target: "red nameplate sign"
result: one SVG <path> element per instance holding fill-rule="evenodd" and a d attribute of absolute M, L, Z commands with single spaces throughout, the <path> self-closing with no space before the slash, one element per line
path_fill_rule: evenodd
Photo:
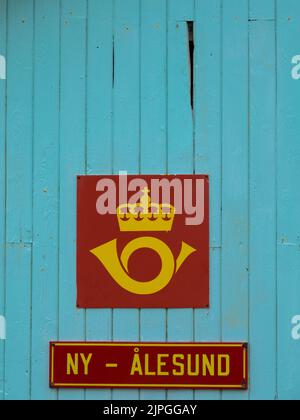
<path fill-rule="evenodd" d="M 54 342 L 50 344 L 50 386 L 58 388 L 171 388 L 220 389 L 247 389 L 248 383 L 248 359 L 247 344 L 242 343 L 136 343 Z"/>

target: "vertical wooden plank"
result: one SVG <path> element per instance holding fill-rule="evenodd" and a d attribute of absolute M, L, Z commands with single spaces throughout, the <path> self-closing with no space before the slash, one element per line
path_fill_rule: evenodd
<path fill-rule="evenodd" d="M 169 0 L 168 13 L 168 173 L 172 174 L 185 173 L 193 173 L 193 113 L 191 108 L 190 85 L 191 81 L 190 76 L 190 63 L 187 21 L 182 18 L 178 14 L 179 1 Z M 192 2 L 189 0 L 184 3 L 188 9 Z"/>
<path fill-rule="evenodd" d="M 34 129 L 33 216 L 34 225 L 33 230 L 34 237 L 33 252 L 32 295 L 32 348 L 36 350 L 32 354 L 32 399 L 57 399 L 57 391 L 50 390 L 45 373 L 49 357 L 49 341 L 58 338 L 58 217 L 59 153 L 59 72 L 60 18 L 60 0 L 55 0 L 50 3 L 46 0 L 42 0 L 35 3 L 35 16 L 34 85 Z"/>
<path fill-rule="evenodd" d="M 211 199 L 210 212 L 210 268 L 210 310 L 195 310 L 195 341 L 221 342 L 221 308 L 220 304 L 221 288 L 221 185 L 221 62 L 221 0 L 196 0 L 195 23 L 195 167 L 196 173 L 208 174 L 210 178 L 210 195 Z M 195 391 L 195 399 L 220 399 L 220 391 Z"/>
<path fill-rule="evenodd" d="M 114 1 L 110 0 L 88 0 L 88 45 L 87 80 L 87 174 L 108 174 L 112 172 L 112 116 L 113 62 L 113 17 Z"/>
<path fill-rule="evenodd" d="M 190 0 L 183 2 L 175 0 L 169 0 L 168 5 L 168 80 L 167 84 L 168 94 L 168 142 L 167 169 L 169 174 L 193 173 L 194 169 L 194 129 L 193 112 L 191 106 L 190 88 L 191 88 L 190 66 L 189 43 L 187 21 L 194 20 L 194 1 Z M 193 329 L 194 319 L 194 313 L 193 309 L 169 309 L 167 316 L 167 335 L 168 341 L 193 341 L 194 335 Z M 193 399 L 193 391 L 189 390 L 168 390 L 168 399 Z"/>
<path fill-rule="evenodd" d="M 139 137 L 140 131 L 140 107 L 139 105 L 140 97 L 140 11 L 139 0 L 128 0 L 125 2 L 121 0 L 115 0 L 115 11 L 114 36 L 115 66 L 114 74 L 115 78 L 114 83 L 114 154 L 113 158 L 114 171 L 117 175 L 119 171 L 128 171 L 128 173 L 138 173 L 139 169 L 140 150 L 139 147 L 140 141 Z"/>
<path fill-rule="evenodd" d="M 88 3 L 88 50 L 87 73 L 87 170 L 88 174 L 112 174 L 112 98 L 113 76 L 113 1 L 109 0 L 90 0 Z M 112 309 L 104 309 L 102 310 L 86 310 L 86 339 L 92 341 L 108 341 L 112 340 Z M 111 399 L 111 390 L 86 390 L 86 399 Z"/>
<path fill-rule="evenodd" d="M 250 0 L 249 9 L 249 18 L 252 20 L 274 20 L 275 16 L 275 1 L 273 0 Z"/>
<path fill-rule="evenodd" d="M 33 123 L 32 107 L 33 83 L 33 4 L 33 0 L 24 0 L 21 4 L 18 0 L 13 0 L 8 3 L 8 44 L 7 55 L 9 76 L 7 80 L 7 200 L 6 239 L 7 243 L 6 252 L 6 273 L 7 277 L 6 288 L 7 339 L 5 347 L 5 399 L 30 399 L 30 358 L 31 348 L 30 344 L 31 322 L 31 279 L 32 225 L 32 145 Z"/>
<path fill-rule="evenodd" d="M 15 0 L 8 3 L 8 45 L 7 60 L 9 59 L 8 69 L 10 76 L 7 81 L 8 109 L 7 107 L 8 121 L 7 133 L 8 137 L 7 159 L 8 163 L 8 180 L 9 188 L 7 196 L 7 227 L 8 233 L 7 242 L 32 242 L 32 181 L 31 177 L 32 159 L 32 112 L 33 48 L 33 0 L 26 0 L 21 4 Z"/>
<path fill-rule="evenodd" d="M 292 318 L 300 313 L 300 285 L 299 281 L 300 273 L 300 226 L 299 222 L 300 206 L 299 172 L 300 164 L 300 145 L 299 141 L 300 125 L 299 105 L 300 91 L 300 82 L 292 78 L 292 57 L 300 54 L 299 42 L 300 30 L 300 3 L 294 0 L 277 1 L 277 15 L 278 42 L 277 46 L 278 68 L 278 98 L 277 121 L 278 126 L 277 163 L 278 167 L 277 212 L 277 240 L 278 244 L 277 251 L 278 265 L 277 269 L 278 283 L 277 293 L 278 297 L 278 399 L 299 400 L 300 380 L 299 372 L 300 368 L 300 348 L 299 341 L 293 340 L 291 333 L 292 325 Z"/>
<path fill-rule="evenodd" d="M 18 243 L 9 243 L 6 247 L 6 265 L 7 269 L 6 304 L 7 333 L 5 347 L 5 399 L 10 400 L 29 400 L 31 396 L 30 381 L 31 383 L 31 348 L 30 343 L 31 321 L 31 291 L 30 286 L 31 274 L 32 247 L 31 244 L 22 242 Z"/>
<path fill-rule="evenodd" d="M 134 341 L 134 342 L 139 340 L 139 311 L 136 309 L 128 309 L 124 310 L 120 309 L 115 309 L 113 312 L 113 337 L 114 341 Z M 121 390 L 123 389 L 114 389 L 112 393 L 112 400 L 139 400 L 139 390 L 135 389 Z"/>
<path fill-rule="evenodd" d="M 248 341 L 248 246 L 249 238 L 248 231 L 249 227 L 248 208 L 249 204 L 248 175 L 248 39 L 248 0 L 224 0 L 223 5 L 223 115 L 222 123 L 223 127 L 222 150 L 222 290 L 222 341 Z M 248 399 L 248 392 L 227 391 L 223 393 L 223 399 Z"/>
<path fill-rule="evenodd" d="M 139 0 L 129 0 L 125 2 L 122 0 L 115 0 L 114 43 L 115 58 L 114 81 L 114 94 L 113 99 L 114 103 L 113 142 L 113 169 L 115 173 L 125 170 L 129 173 L 138 173 L 140 168 L 140 7 Z M 118 309 L 113 311 L 113 340 L 135 341 L 139 339 L 139 311 L 136 309 L 130 309 L 124 310 Z M 113 399 L 137 399 L 139 395 L 139 390 L 113 390 Z"/>
<path fill-rule="evenodd" d="M 169 16 L 173 21 L 184 22 L 189 21 L 193 21 L 194 19 L 194 0 L 188 0 L 184 1 L 178 0 L 167 0 L 168 2 L 168 8 L 170 12 Z"/>
<path fill-rule="evenodd" d="M 249 283 L 250 287 L 249 320 L 250 324 L 249 333 L 251 347 L 250 352 L 250 399 L 269 399 L 274 400 L 276 395 L 276 151 L 275 147 L 276 85 L 275 24 L 271 21 L 252 21 L 250 25 L 250 152 L 250 245 L 249 253 L 250 261 Z"/>
<path fill-rule="evenodd" d="M 167 145 L 166 138 L 166 69 L 167 55 L 166 32 L 166 17 L 167 4 L 166 0 L 141 0 L 141 120 L 141 172 L 145 174 L 157 174 L 166 173 L 166 150 Z M 142 309 L 140 316 L 141 341 L 166 341 L 166 310 L 162 309 Z M 142 390 L 140 395 L 141 399 L 151 400 L 156 400 L 165 399 L 167 393 L 163 390 Z"/>
<path fill-rule="evenodd" d="M 167 59 L 166 20 L 167 0 L 141 0 L 141 171 L 146 174 L 162 174 L 166 173 L 166 153 L 167 149 L 166 140 L 166 85 L 167 77 L 166 73 Z"/>
<path fill-rule="evenodd" d="M 5 224 L 6 216 L 5 218 L 6 186 L 6 80 L 2 79 L 0 82 L 0 316 L 4 316 L 5 308 Z M 0 55 L 6 58 L 6 29 L 7 7 L 7 0 L 0 0 Z M 4 400 L 4 340 L 0 340 L 0 400 Z"/>
<path fill-rule="evenodd" d="M 86 84 L 86 17 L 87 7 L 86 0 L 62 0 L 61 21 L 61 71 L 60 90 L 61 94 L 60 103 L 60 193 L 59 270 L 59 340 L 85 340 L 85 314 L 83 310 L 76 309 L 76 276 L 75 261 L 76 251 L 75 247 L 76 237 L 76 175 L 85 172 L 85 124 L 86 110 L 85 106 Z M 59 392 L 59 399 L 80 399 L 84 397 L 84 390 L 63 390 Z"/>

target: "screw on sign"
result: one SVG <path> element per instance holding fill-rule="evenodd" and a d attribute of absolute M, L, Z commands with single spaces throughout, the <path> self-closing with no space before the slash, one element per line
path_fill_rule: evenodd
<path fill-rule="evenodd" d="M 77 245 L 77 305 L 82 308 L 109 307 L 209 307 L 209 185 L 207 176 L 194 175 L 174 176 L 123 176 L 78 176 Z"/>

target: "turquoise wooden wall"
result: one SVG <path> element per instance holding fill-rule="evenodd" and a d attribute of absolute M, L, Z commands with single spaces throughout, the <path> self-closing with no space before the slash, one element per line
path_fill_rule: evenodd
<path fill-rule="evenodd" d="M 292 340 L 291 319 L 300 312 L 300 82 L 291 77 L 291 58 L 300 52 L 300 1 L 293 0 L 0 0 L 0 54 L 7 58 L 7 79 L 0 82 L 0 314 L 6 316 L 7 340 L 0 340 L 0 399 L 275 399 L 300 399 L 300 341 Z M 75 306 L 76 174 L 117 174 L 120 169 L 132 173 L 206 173 L 210 175 L 211 195 L 211 306 L 210 310 L 78 310 Z M 50 340 L 67 340 L 224 341 L 245 340 L 250 342 L 250 389 L 246 392 L 171 390 L 49 390 L 48 385 L 48 344 Z M 195 39 L 194 86 L 194 111 L 190 99 L 190 69 L 186 21 L 194 21 Z"/>

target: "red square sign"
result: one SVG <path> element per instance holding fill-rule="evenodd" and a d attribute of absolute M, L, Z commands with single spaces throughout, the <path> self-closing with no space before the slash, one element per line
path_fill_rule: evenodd
<path fill-rule="evenodd" d="M 77 241 L 77 305 L 81 308 L 201 308 L 209 306 L 209 176 L 196 175 L 164 176 L 160 175 L 144 176 L 140 175 L 132 176 L 123 173 L 118 176 L 78 176 Z"/>

